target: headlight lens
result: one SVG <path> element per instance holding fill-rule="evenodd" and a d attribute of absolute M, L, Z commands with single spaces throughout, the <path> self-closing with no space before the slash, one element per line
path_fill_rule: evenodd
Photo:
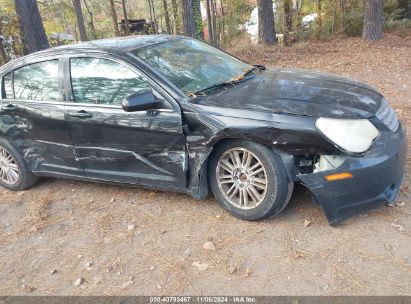
<path fill-rule="evenodd" d="M 368 119 L 342 119 L 320 118 L 316 122 L 317 127 L 325 136 L 339 147 L 348 152 L 355 153 L 362 153 L 368 150 L 372 144 L 373 140 L 379 135 L 379 132 L 373 124 Z"/>

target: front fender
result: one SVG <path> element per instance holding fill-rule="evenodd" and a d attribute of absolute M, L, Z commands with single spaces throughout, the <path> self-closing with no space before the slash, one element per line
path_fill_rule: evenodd
<path fill-rule="evenodd" d="M 206 176 L 207 160 L 212 151 L 214 146 L 223 140 L 232 139 L 248 140 L 262 144 L 272 148 L 280 153 L 292 180 L 296 179 L 292 155 L 300 154 L 330 153 L 336 149 L 320 135 L 315 127 L 315 119 L 311 117 L 277 114 L 244 110 L 232 110 L 203 106 L 191 106 L 189 110 L 183 111 L 183 120 L 185 124 L 185 132 L 189 157 L 188 184 L 188 193 L 195 197 L 201 198 L 207 195 L 208 184 Z"/>

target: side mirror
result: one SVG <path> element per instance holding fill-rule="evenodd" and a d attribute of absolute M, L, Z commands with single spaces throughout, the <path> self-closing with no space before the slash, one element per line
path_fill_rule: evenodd
<path fill-rule="evenodd" d="M 151 89 L 143 89 L 133 94 L 128 96 L 122 103 L 122 107 L 124 111 L 129 112 L 141 111 L 159 108 L 162 104 L 163 101 L 157 100 Z"/>

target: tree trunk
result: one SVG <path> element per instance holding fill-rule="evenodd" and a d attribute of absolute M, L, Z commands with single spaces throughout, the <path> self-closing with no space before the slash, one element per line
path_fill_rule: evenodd
<path fill-rule="evenodd" d="M 192 0 L 193 11 L 193 15 L 195 26 L 195 33 L 196 31 L 195 37 L 198 39 L 203 39 L 202 23 L 201 8 L 201 1 L 199 0 Z"/>
<path fill-rule="evenodd" d="M 73 0 L 73 5 L 75 9 L 76 19 L 81 41 L 87 41 L 88 39 L 84 22 L 84 19 L 81 4 L 80 0 Z"/>
<path fill-rule="evenodd" d="M 224 38 L 225 32 L 225 13 L 224 9 L 223 0 L 220 0 L 221 17 L 221 32 L 222 38 Z"/>
<path fill-rule="evenodd" d="M 322 26 L 322 5 L 321 0 L 317 0 L 317 15 L 318 13 L 317 18 L 317 24 L 319 28 Z"/>
<path fill-rule="evenodd" d="M 213 1 L 215 0 L 210 0 L 211 8 L 212 27 L 213 29 L 213 37 L 214 45 L 218 46 L 219 41 L 219 37 L 217 28 L 217 24 L 216 19 L 217 19 L 216 8 L 216 3 Z"/>
<path fill-rule="evenodd" d="M 258 25 L 259 43 L 271 45 L 275 44 L 276 42 L 275 26 L 274 19 L 273 8 L 273 4 L 272 0 L 257 0 L 258 14 Z"/>
<path fill-rule="evenodd" d="M 168 34 L 172 34 L 172 32 L 170 18 L 168 9 L 167 0 L 162 0 L 164 13 L 165 21 L 166 25 L 166 29 Z"/>
<path fill-rule="evenodd" d="M 195 37 L 195 27 L 193 15 L 192 4 L 192 0 L 183 0 L 183 19 L 184 35 L 190 37 Z"/>
<path fill-rule="evenodd" d="M 25 50 L 25 54 L 34 52 L 45 49 L 50 47 L 49 43 L 46 36 L 43 24 L 36 0 L 15 0 L 15 7 L 18 18 L 22 36 L 23 48 Z"/>
<path fill-rule="evenodd" d="M 148 0 L 149 7 L 150 13 L 151 32 L 152 33 L 158 34 L 157 20 L 155 12 L 155 8 L 154 5 L 153 0 Z"/>
<path fill-rule="evenodd" d="M 0 61 L 0 65 L 4 64 L 8 62 L 8 58 L 3 45 L 3 43 L 0 39 L 0 54 L 1 56 Z"/>
<path fill-rule="evenodd" d="M 283 7 L 284 5 L 284 17 L 283 21 L 284 35 L 284 44 L 288 46 L 289 45 L 291 44 L 290 41 L 289 33 L 292 31 L 292 25 L 291 0 L 284 0 Z"/>
<path fill-rule="evenodd" d="M 366 0 L 365 6 L 364 25 L 362 37 L 365 40 L 369 40 L 373 41 L 375 40 L 379 40 L 383 38 L 383 29 L 384 17 L 383 13 L 384 1 L 382 0 Z"/>
<path fill-rule="evenodd" d="M 6 64 L 4 63 L 8 62 L 8 57 L 5 51 L 3 43 L 3 39 L 0 38 L 0 54 L 1 58 L 0 59 L 1 59 L 0 63 L 2 64 Z"/>
<path fill-rule="evenodd" d="M 87 0 L 84 0 L 84 3 L 88 14 L 90 19 L 89 24 L 92 39 L 96 39 L 97 37 L 94 22 L 94 18 L 93 13 Z"/>
<path fill-rule="evenodd" d="M 340 17 L 340 32 L 342 32 L 344 30 L 345 26 L 345 17 L 347 9 L 347 0 L 340 0 L 340 8 L 341 12 Z"/>
<path fill-rule="evenodd" d="M 148 0 L 149 7 L 150 21 L 151 26 L 153 26 L 154 23 L 154 19 L 152 9 L 152 4 L 151 0 Z"/>
<path fill-rule="evenodd" d="M 1 63 L 2 64 L 6 63 L 9 60 L 5 50 L 3 42 L 4 42 L 4 40 L 1 26 L 3 25 L 0 22 L 0 49 Z"/>
<path fill-rule="evenodd" d="M 303 0 L 297 0 L 297 8 L 296 12 L 297 18 L 297 22 L 296 27 L 299 28 L 301 27 L 302 17 L 302 8 L 304 3 Z"/>
<path fill-rule="evenodd" d="M 112 19 L 115 36 L 120 36 L 120 31 L 119 31 L 117 15 L 115 7 L 114 0 L 109 0 L 109 4 L 110 14 Z"/>
<path fill-rule="evenodd" d="M 211 13 L 211 5 L 210 1 L 212 0 L 206 0 L 206 4 L 207 20 L 208 35 L 208 39 L 210 44 L 213 45 L 215 44 L 213 31 Z"/>
<path fill-rule="evenodd" d="M 150 13 L 150 25 L 151 23 L 150 33 L 155 34 L 153 33 L 158 33 L 157 25 L 156 20 L 155 10 L 153 0 L 148 0 L 149 7 Z"/>
<path fill-rule="evenodd" d="M 172 6 L 173 17 L 174 23 L 174 34 L 179 34 L 180 32 L 180 28 L 178 15 L 178 11 L 177 0 L 171 0 Z"/>
<path fill-rule="evenodd" d="M 336 31 L 336 24 L 337 16 L 338 4 L 338 0 L 334 0 L 334 7 L 333 12 L 332 25 L 331 32 L 334 34 Z"/>
<path fill-rule="evenodd" d="M 122 7 L 123 13 L 124 23 L 125 29 L 124 34 L 126 35 L 130 35 L 130 31 L 128 19 L 127 14 L 126 2 L 125 0 L 121 0 Z"/>

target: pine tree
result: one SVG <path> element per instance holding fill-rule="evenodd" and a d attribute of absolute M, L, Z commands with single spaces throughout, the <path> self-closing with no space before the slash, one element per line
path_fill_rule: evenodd
<path fill-rule="evenodd" d="M 44 28 L 41 16 L 38 7 L 36 0 L 15 0 L 15 5 L 16 13 L 18 17 L 21 32 L 23 47 L 23 53 L 26 54 L 34 52 L 45 49 L 50 47 Z"/>
<path fill-rule="evenodd" d="M 273 9 L 273 0 L 257 0 L 258 14 L 258 25 L 259 43 L 271 45 L 276 43 L 276 38 L 274 18 Z"/>
<path fill-rule="evenodd" d="M 383 12 L 384 4 L 384 0 L 365 0 L 365 4 L 364 25 L 362 37 L 365 40 L 379 40 L 383 38 L 383 34 L 384 16 Z"/>

